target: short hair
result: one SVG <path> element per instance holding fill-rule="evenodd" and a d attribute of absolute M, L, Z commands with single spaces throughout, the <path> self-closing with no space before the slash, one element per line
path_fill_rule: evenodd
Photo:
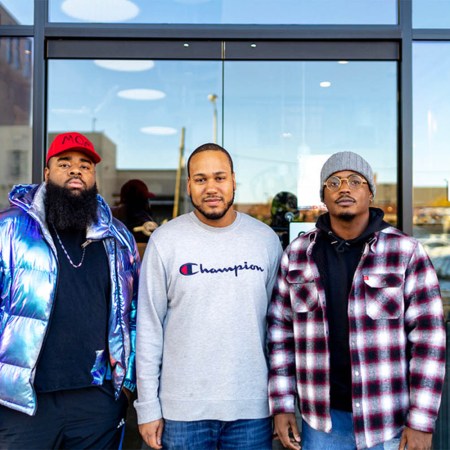
<path fill-rule="evenodd" d="M 195 149 L 189 157 L 187 163 L 187 167 L 188 177 L 190 177 L 190 162 L 192 157 L 199 153 L 206 151 L 219 151 L 225 154 L 228 159 L 230 165 L 231 171 L 231 173 L 235 173 L 234 172 L 233 162 L 231 156 L 227 150 L 221 146 L 217 144 L 213 143 L 208 143 L 201 145 Z"/>

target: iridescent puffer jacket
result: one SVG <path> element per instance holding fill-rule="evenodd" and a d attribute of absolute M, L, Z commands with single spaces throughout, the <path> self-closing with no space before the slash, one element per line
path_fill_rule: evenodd
<path fill-rule="evenodd" d="M 58 275 L 58 265 L 56 248 L 46 224 L 43 200 L 47 186 L 43 183 L 39 185 L 18 185 L 11 191 L 10 198 L 11 207 L 0 213 L 0 404 L 33 416 L 37 409 L 36 395 L 33 386 L 36 367 L 48 326 L 56 290 Z M 138 275 L 140 262 L 134 239 L 125 226 L 112 217 L 110 209 L 102 198 L 98 195 L 99 209 L 99 222 L 87 230 L 87 239 L 103 240 L 109 262 L 111 282 L 111 304 L 108 328 L 109 352 L 112 381 L 118 398 L 123 386 L 133 391 L 135 387 L 135 328 Z"/>

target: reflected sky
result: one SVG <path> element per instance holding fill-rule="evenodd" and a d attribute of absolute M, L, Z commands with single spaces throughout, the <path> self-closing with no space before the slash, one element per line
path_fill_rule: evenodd
<path fill-rule="evenodd" d="M 450 2 L 447 0 L 413 0 L 413 28 L 450 28 Z"/>
<path fill-rule="evenodd" d="M 396 0 L 240 0 L 49 0 L 49 22 L 136 23 L 238 24 L 330 24 L 343 25 L 347 24 L 364 25 L 382 24 L 392 25 L 397 23 L 397 11 Z M 17 23 L 26 25 L 33 24 L 33 8 L 34 0 L 1 0 L 0 5 L 17 19 Z"/>
<path fill-rule="evenodd" d="M 359 152 L 371 162 L 380 182 L 396 183 L 397 115 L 396 105 L 397 65 L 393 62 L 297 62 L 231 61 L 223 63 L 218 61 L 154 61 L 147 70 L 130 72 L 105 69 L 92 61 L 49 61 L 49 132 L 69 130 L 103 132 L 117 145 L 117 169 L 173 169 L 177 168 L 181 129 L 185 128 L 185 147 L 187 156 L 199 145 L 218 139 L 230 152 L 235 160 L 241 199 L 246 202 L 262 202 L 279 190 L 298 191 L 299 159 L 309 155 L 327 155 L 344 149 Z M 124 92 L 146 92 L 146 96 L 138 100 L 123 95 Z M 147 95 L 158 91 L 161 95 Z"/>
<path fill-rule="evenodd" d="M 397 23 L 397 15 L 396 0 L 231 0 L 50 0 L 50 21 L 59 22 L 115 22 L 138 23 L 185 23 L 250 24 L 392 24 Z"/>
<path fill-rule="evenodd" d="M 450 180 L 450 153 L 449 149 L 450 135 L 450 127 L 449 123 L 450 113 L 450 85 L 448 81 L 448 75 L 450 71 L 450 43 L 416 43 L 413 47 L 413 133 L 413 155 L 414 171 L 413 178 L 415 186 L 446 186 L 446 180 Z"/>

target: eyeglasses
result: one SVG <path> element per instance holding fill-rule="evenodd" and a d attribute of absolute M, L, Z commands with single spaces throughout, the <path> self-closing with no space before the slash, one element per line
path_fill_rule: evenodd
<path fill-rule="evenodd" d="M 369 184 L 363 178 L 356 174 L 352 174 L 347 177 L 342 178 L 337 176 L 332 176 L 325 181 L 324 186 L 333 192 L 338 191 L 341 187 L 343 182 L 346 181 L 350 190 L 357 190 L 361 188 L 365 184 Z"/>

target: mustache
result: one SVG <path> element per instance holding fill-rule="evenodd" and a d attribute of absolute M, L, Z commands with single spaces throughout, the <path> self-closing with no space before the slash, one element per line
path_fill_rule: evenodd
<path fill-rule="evenodd" d="M 352 197 L 348 195 L 342 195 L 342 196 L 338 198 L 335 202 L 338 203 L 344 200 L 350 200 L 354 202 L 356 202 L 356 200 Z"/>
<path fill-rule="evenodd" d="M 79 180 L 85 187 L 86 185 L 85 181 L 80 178 L 82 177 L 77 176 L 73 176 L 71 177 L 64 183 L 67 184 L 71 181 L 74 180 Z"/>
<path fill-rule="evenodd" d="M 221 196 L 213 195 L 209 195 L 205 197 L 204 196 L 203 201 L 213 199 L 221 200 L 225 199 Z"/>

